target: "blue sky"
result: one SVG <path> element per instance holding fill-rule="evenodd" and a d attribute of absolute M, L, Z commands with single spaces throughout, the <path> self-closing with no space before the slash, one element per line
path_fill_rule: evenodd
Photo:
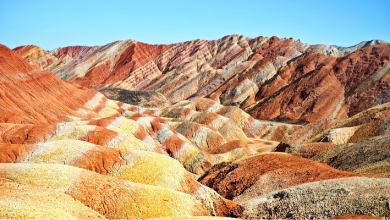
<path fill-rule="evenodd" d="M 230 34 L 240 34 L 249 37 L 265 36 L 292 37 L 306 43 L 314 44 L 318 43 L 343 46 L 351 46 L 365 40 L 380 39 L 390 42 L 390 0 L 375 0 L 365 1 L 357 0 L 295 1 L 271 0 L 263 1 L 257 0 L 215 1 L 211 0 L 151 1 L 146 0 L 132 1 L 94 1 L 72 0 L 60 1 L 54 0 L 48 1 L 38 0 L 34 1 L 0 0 L 0 43 L 12 48 L 22 45 L 35 44 L 49 51 L 57 47 L 80 45 L 103 45 L 117 40 L 132 39 L 153 44 L 167 44 L 196 39 L 214 40 Z"/>

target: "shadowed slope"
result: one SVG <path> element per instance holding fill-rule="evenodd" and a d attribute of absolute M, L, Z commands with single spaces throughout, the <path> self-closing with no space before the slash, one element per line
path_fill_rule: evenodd
<path fill-rule="evenodd" d="M 118 101 L 132 105 L 136 105 L 140 107 L 159 108 L 169 107 L 170 106 L 170 102 L 161 94 L 157 92 L 151 91 L 132 91 L 123 89 L 115 88 L 108 88 L 102 87 L 100 88 L 94 88 L 104 95 L 109 99 Z"/>

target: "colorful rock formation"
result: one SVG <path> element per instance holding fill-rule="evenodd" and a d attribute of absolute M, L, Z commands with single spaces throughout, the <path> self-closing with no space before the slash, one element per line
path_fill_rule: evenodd
<path fill-rule="evenodd" d="M 209 215 L 208 211 L 203 206 L 200 202 L 190 195 L 165 188 L 125 181 L 99 174 L 83 169 L 65 165 L 43 164 L 8 164 L 2 163 L 0 166 L 0 176 L 18 183 L 41 188 L 48 188 L 69 195 L 100 214 L 112 219 L 125 219 L 146 218 L 171 216 L 176 217 L 198 215 Z"/>
<path fill-rule="evenodd" d="M 370 107 L 374 104 L 382 103 L 388 99 L 387 74 L 389 70 L 390 46 L 386 42 L 376 40 L 359 44 L 349 48 L 321 45 L 308 45 L 292 39 L 280 39 L 276 37 L 259 37 L 253 39 L 238 35 L 230 35 L 215 41 L 197 40 L 168 45 L 150 45 L 132 40 L 114 42 L 103 46 L 89 47 L 82 46 L 59 48 L 52 51 L 50 55 L 58 59 L 68 58 L 74 61 L 51 71 L 63 79 L 70 80 L 79 85 L 90 87 L 112 87 L 133 90 L 152 90 L 160 93 L 173 103 L 188 99 L 193 100 L 204 97 L 219 101 L 222 105 L 232 105 L 242 107 L 255 118 L 295 122 L 312 122 L 319 119 L 331 118 L 344 119 Z M 32 64 L 36 64 L 42 55 L 28 55 L 38 53 L 28 46 L 16 49 Z M 37 65 L 47 69 L 45 65 Z M 358 101 L 363 99 L 365 104 Z"/>
<path fill-rule="evenodd" d="M 104 216 L 94 211 L 65 193 L 45 188 L 45 189 L 22 184 L 16 182 L 9 179 L 0 178 L 0 204 L 1 210 L 0 217 L 3 219 L 105 219 Z"/>
<path fill-rule="evenodd" d="M 246 201 L 271 192 L 310 182 L 338 178 L 358 176 L 357 174 L 348 172 L 338 171 L 324 164 L 293 156 L 287 154 L 275 153 L 266 153 L 235 162 L 209 175 L 202 180 L 201 183 L 212 188 L 225 198 L 240 202 Z"/>
<path fill-rule="evenodd" d="M 81 141 L 58 141 L 42 144 L 0 144 L 0 163 L 35 163 L 58 164 L 63 164 L 81 168 L 123 180 L 127 180 L 133 182 L 163 187 L 192 195 L 204 205 L 208 209 L 211 214 L 220 216 L 229 215 L 229 210 L 236 204 L 223 198 L 212 190 L 202 185 L 195 181 L 179 162 L 166 156 L 155 153 L 143 151 L 124 149 L 116 149 L 92 144 Z"/>
<path fill-rule="evenodd" d="M 357 114 L 333 126 L 329 126 L 335 123 L 328 124 L 320 130 L 316 130 L 319 124 L 311 126 L 306 126 L 301 129 L 304 130 L 311 128 L 310 132 L 317 134 L 308 136 L 300 141 L 293 136 L 301 136 L 297 134 L 294 134 L 284 140 L 276 147 L 275 151 L 285 152 L 304 157 L 317 161 L 324 162 L 337 169 L 363 174 L 371 174 L 386 177 L 390 177 L 390 169 L 388 159 L 389 154 L 388 146 L 388 142 L 390 130 L 388 128 L 389 113 L 390 106 L 388 102 L 368 109 Z M 300 129 L 297 133 L 302 133 Z"/>
<path fill-rule="evenodd" d="M 168 45 L 151 45 L 132 40 L 117 41 L 103 46 L 70 46 L 48 51 L 33 45 L 17 47 L 13 51 L 0 44 L 0 218 L 61 219 L 219 219 L 223 217 L 256 218 L 390 218 L 389 200 L 390 172 L 389 153 L 390 81 L 390 44 L 378 40 L 366 42 L 347 48 L 323 45 L 309 45 L 296 40 L 264 37 L 250 38 L 239 35 L 230 35 L 214 41 L 197 40 Z"/>
<path fill-rule="evenodd" d="M 67 56 L 60 57 L 60 58 L 55 56 L 51 53 L 47 51 L 46 51 L 39 47 L 34 45 L 30 45 L 26 46 L 21 46 L 14 49 L 12 50 L 14 51 L 20 55 L 28 62 L 32 65 L 37 66 L 43 69 L 53 72 L 63 67 L 68 64 L 73 60 L 71 57 Z"/>

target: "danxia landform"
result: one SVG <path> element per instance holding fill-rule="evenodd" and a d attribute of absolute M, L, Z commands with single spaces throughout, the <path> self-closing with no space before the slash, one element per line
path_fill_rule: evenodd
<path fill-rule="evenodd" d="M 229 35 L 217 40 L 195 40 L 167 45 L 152 45 L 133 40 L 121 40 L 101 46 L 69 46 L 47 51 L 37 45 L 25 45 L 12 49 L 0 44 L 0 219 L 274 219 L 390 219 L 390 44 L 380 40 L 366 41 L 351 47 L 307 44 L 291 38 L 265 37 L 250 38 L 240 35 Z"/>

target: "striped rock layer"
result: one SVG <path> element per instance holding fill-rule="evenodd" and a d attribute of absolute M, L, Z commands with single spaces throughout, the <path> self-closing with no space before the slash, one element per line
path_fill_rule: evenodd
<path fill-rule="evenodd" d="M 173 103 L 185 100 L 194 100 L 205 97 L 219 102 L 224 105 L 231 105 L 241 107 L 253 117 L 264 120 L 273 119 L 282 122 L 312 122 L 316 120 L 328 118 L 345 119 L 376 104 L 385 103 L 389 98 L 388 78 L 390 54 L 390 46 L 387 42 L 376 40 L 362 43 L 348 48 L 324 45 L 309 45 L 293 39 L 280 39 L 276 37 L 264 37 L 250 38 L 240 35 L 230 35 L 214 41 L 196 40 L 168 45 L 151 45 L 132 40 L 117 41 L 103 46 L 89 47 L 82 46 L 59 48 L 47 53 L 59 60 L 66 58 L 73 60 L 53 69 L 40 61 L 43 55 L 31 46 L 23 46 L 16 49 L 29 63 L 51 71 L 62 79 L 68 80 L 76 85 L 90 87 L 112 87 L 130 90 L 152 90 L 160 93 Z"/>
<path fill-rule="evenodd" d="M 53 54 L 49 52 L 44 50 L 38 46 L 33 45 L 30 45 L 26 46 L 21 46 L 14 49 L 12 50 L 22 56 L 24 59 L 32 65 L 37 66 L 41 68 L 52 72 L 70 63 L 73 59 L 67 55 L 61 57 L 57 57 L 53 55 Z"/>
<path fill-rule="evenodd" d="M 160 154 L 138 150 L 120 149 L 116 149 L 79 141 L 71 140 L 73 141 L 57 141 L 41 144 L 0 144 L 0 163 L 29 163 L 63 164 L 81 168 L 105 175 L 128 181 L 167 188 L 192 195 L 204 205 L 211 214 L 221 216 L 228 215 L 230 209 L 236 204 L 225 199 L 213 190 L 202 185 L 193 179 L 190 173 L 184 169 L 182 165 L 177 161 L 169 157 Z"/>
<path fill-rule="evenodd" d="M 208 211 L 204 208 L 200 202 L 193 197 L 187 194 L 165 188 L 126 181 L 71 166 L 48 164 L 22 164 L 2 163 L 0 166 L 0 177 L 9 179 L 17 183 L 42 188 L 48 188 L 52 190 L 67 194 L 100 214 L 112 219 L 126 219 L 162 217 L 172 216 L 174 217 L 198 215 L 209 215 Z"/>
<path fill-rule="evenodd" d="M 0 217 L 3 219 L 107 219 L 95 211 L 94 211 L 65 193 L 49 189 L 45 189 L 31 186 L 31 185 L 18 183 L 9 179 L 0 178 L 0 210 L 1 208 Z"/>
<path fill-rule="evenodd" d="M 1 143 L 32 144 L 62 140 L 79 140 L 114 148 L 126 148 L 151 151 L 164 154 L 173 157 L 182 163 L 186 169 L 196 174 L 200 174 L 206 170 L 215 163 L 230 157 L 237 157 L 247 154 L 251 151 L 236 150 L 230 153 L 222 155 L 209 155 L 202 150 L 199 143 L 207 141 L 211 144 L 225 143 L 221 135 L 215 132 L 216 128 L 206 128 L 207 124 L 197 126 L 199 136 L 188 138 L 174 130 L 175 126 L 160 117 L 156 116 L 157 110 L 142 108 L 110 100 L 95 90 L 89 89 L 80 89 L 63 81 L 51 73 L 32 66 L 15 53 L 2 46 L 2 64 L 0 77 L 4 77 L 3 84 L 1 107 L 2 113 L 0 117 L 1 129 Z M 247 138 L 243 131 L 236 126 L 237 130 L 224 128 L 226 134 L 234 133 L 239 134 L 231 137 L 227 141 L 243 139 Z M 188 136 L 188 128 L 184 127 L 180 131 Z M 203 140 L 204 135 L 211 135 L 211 139 Z M 228 122 L 233 125 L 233 121 Z M 22 100 L 23 105 L 19 104 Z"/>
<path fill-rule="evenodd" d="M 227 140 L 219 133 L 217 124 L 213 127 L 206 123 L 175 121 L 176 117 L 172 118 L 158 116 L 162 109 L 145 108 L 111 100 L 95 90 L 77 87 L 64 81 L 47 71 L 28 64 L 21 56 L 5 47 L 0 46 L 0 76 L 2 80 L 0 107 L 0 164 L 6 184 L 17 184 L 30 189 L 26 192 L 15 192 L 3 197 L 10 202 L 2 205 L 1 216 L 5 218 L 94 218 L 128 219 L 143 218 L 209 216 L 230 216 L 232 211 L 238 204 L 224 198 L 213 190 L 199 183 L 195 179 L 214 164 L 252 154 L 257 152 L 246 146 L 231 148 L 227 151 L 208 152 L 207 148 L 216 148 L 230 141 L 242 141 L 246 144 L 247 136 L 232 120 L 225 118 L 238 131 L 230 130 L 240 135 Z M 65 202 L 61 205 L 57 205 L 61 199 Z M 58 199 L 49 199 L 55 195 Z M 26 208 L 30 202 L 32 207 Z"/>

